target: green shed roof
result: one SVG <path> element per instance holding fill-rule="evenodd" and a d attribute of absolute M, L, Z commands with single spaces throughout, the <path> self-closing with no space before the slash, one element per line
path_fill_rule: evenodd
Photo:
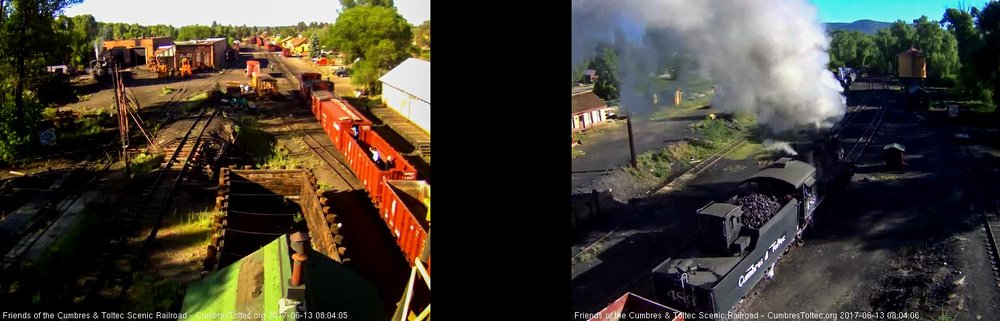
<path fill-rule="evenodd" d="M 291 321 L 295 320 L 293 313 L 279 314 L 279 300 L 283 297 L 291 276 L 291 251 L 286 237 L 282 236 L 244 258 L 189 285 L 184 300 L 181 312 L 187 315 L 187 320 L 239 320 L 256 319 L 269 321 L 286 320 Z M 388 319 L 383 310 L 377 288 L 368 280 L 319 252 L 310 250 L 303 266 L 303 280 L 305 284 L 305 307 L 308 312 L 314 314 L 323 313 L 325 317 L 335 318 L 347 316 L 350 320 L 373 321 L 384 321 Z"/>

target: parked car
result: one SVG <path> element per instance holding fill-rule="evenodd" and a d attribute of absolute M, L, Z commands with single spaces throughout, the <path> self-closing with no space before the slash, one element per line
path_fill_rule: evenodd
<path fill-rule="evenodd" d="M 340 67 L 338 67 L 334 73 L 337 77 L 349 77 L 349 70 L 346 68 L 342 66 Z"/>

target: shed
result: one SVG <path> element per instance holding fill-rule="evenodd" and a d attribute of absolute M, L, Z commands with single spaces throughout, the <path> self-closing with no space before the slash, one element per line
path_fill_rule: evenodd
<path fill-rule="evenodd" d="M 885 145 L 883 149 L 885 157 L 885 163 L 888 168 L 899 170 L 902 170 L 905 164 L 903 160 L 905 151 L 905 147 L 903 145 L 896 143 Z"/>
<path fill-rule="evenodd" d="M 145 38 L 114 40 L 109 40 L 102 43 L 104 49 L 110 52 L 113 58 L 124 66 L 129 66 L 144 65 L 148 63 L 146 56 L 153 54 L 158 48 L 171 45 L 173 41 L 171 37 L 143 37 Z"/>
<path fill-rule="evenodd" d="M 383 85 L 382 96 L 382 102 L 389 107 L 429 134 L 430 130 L 430 96 L 431 92 L 430 87 L 431 71 L 430 62 L 414 58 L 410 58 L 379 78 Z"/>
<path fill-rule="evenodd" d="M 313 313 L 336 319 L 348 317 L 352 320 L 387 320 L 376 288 L 371 282 L 319 252 L 306 248 L 307 259 L 302 265 L 303 288 L 290 285 L 293 272 L 292 256 L 293 250 L 287 236 L 281 236 L 260 249 L 232 264 L 188 285 L 181 310 L 189 318 L 195 320 L 242 320 L 257 314 L 263 320 L 296 320 L 293 314 L 281 310 L 289 305 L 287 299 L 296 299 L 302 303 L 300 313 Z"/>
<path fill-rule="evenodd" d="M 584 130 L 589 128 L 596 124 L 602 123 L 606 121 L 611 108 L 609 108 L 607 102 L 595 94 L 591 89 L 587 91 L 579 92 L 572 94 L 572 109 L 571 113 L 572 127 L 572 131 Z"/>
<path fill-rule="evenodd" d="M 181 59 L 188 58 L 192 63 L 192 67 L 199 69 L 217 69 L 222 68 L 225 60 L 225 53 L 227 49 L 226 38 L 208 38 L 210 39 L 184 41 L 175 43 L 176 49 L 176 53 L 174 56 L 174 65 L 179 67 Z"/>

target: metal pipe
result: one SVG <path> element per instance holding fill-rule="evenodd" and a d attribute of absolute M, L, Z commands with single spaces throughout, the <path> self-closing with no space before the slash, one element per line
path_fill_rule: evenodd
<path fill-rule="evenodd" d="M 633 132 L 631 118 L 631 114 L 627 114 L 626 116 L 628 135 L 629 149 L 630 147 L 631 163 L 632 167 L 638 169 L 637 159 L 635 149 L 633 136 Z"/>
<path fill-rule="evenodd" d="M 293 286 L 298 286 L 302 285 L 302 277 L 303 267 L 302 265 L 307 259 L 306 255 L 300 253 L 296 253 L 292 255 L 293 261 L 293 266 L 292 277 L 291 281 Z"/>

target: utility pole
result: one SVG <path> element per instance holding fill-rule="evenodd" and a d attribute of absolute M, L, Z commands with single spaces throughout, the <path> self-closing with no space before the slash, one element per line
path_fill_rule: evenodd
<path fill-rule="evenodd" d="M 125 163 L 126 177 L 131 177 L 130 160 L 128 153 L 128 118 L 125 99 L 125 95 L 120 73 L 120 67 L 116 64 L 113 68 L 112 79 L 112 83 L 115 89 L 116 106 L 118 107 L 118 120 L 119 130 L 122 148 L 122 156 Z"/>
<path fill-rule="evenodd" d="M 631 159 L 631 163 L 632 167 L 638 169 L 638 165 L 637 160 L 634 143 L 631 117 L 631 113 L 626 114 L 626 118 L 628 134 L 628 139 L 630 151 Z"/>

